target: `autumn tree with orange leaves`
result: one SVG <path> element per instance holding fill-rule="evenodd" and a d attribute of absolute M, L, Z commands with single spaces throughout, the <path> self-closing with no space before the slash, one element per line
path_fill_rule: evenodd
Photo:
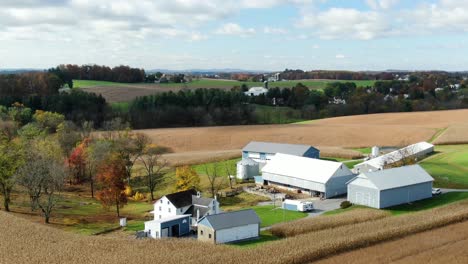
<path fill-rule="evenodd" d="M 124 192 L 125 190 L 125 183 L 126 173 L 125 162 L 120 158 L 116 154 L 107 160 L 99 169 L 97 176 L 97 185 L 99 186 L 99 190 L 97 193 L 97 198 L 106 209 L 108 209 L 114 205 L 116 209 L 117 216 L 120 217 L 120 210 L 127 202 L 127 198 Z"/>

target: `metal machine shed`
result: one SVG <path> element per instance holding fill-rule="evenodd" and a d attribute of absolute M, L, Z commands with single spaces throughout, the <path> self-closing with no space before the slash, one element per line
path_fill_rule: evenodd
<path fill-rule="evenodd" d="M 373 172 L 362 173 L 348 182 L 348 199 L 351 203 L 363 205 L 380 209 L 392 206 L 411 202 L 432 197 L 432 184 L 434 180 L 423 168 L 417 165 L 403 167 Z"/>
<path fill-rule="evenodd" d="M 418 142 L 420 143 L 413 144 L 406 147 L 389 153 L 369 160 L 361 163 L 354 166 L 354 169 L 358 172 L 367 172 L 381 170 L 383 169 L 385 165 L 395 163 L 405 158 L 411 157 L 418 158 L 425 156 L 430 153 L 434 152 L 434 145 L 426 142 Z"/>
<path fill-rule="evenodd" d="M 308 158 L 278 153 L 262 169 L 262 177 L 265 184 L 272 185 L 294 190 L 300 190 L 311 194 L 320 193 L 326 198 L 337 196 L 341 194 L 345 194 L 347 190 L 346 183 L 355 176 L 343 163 Z"/>

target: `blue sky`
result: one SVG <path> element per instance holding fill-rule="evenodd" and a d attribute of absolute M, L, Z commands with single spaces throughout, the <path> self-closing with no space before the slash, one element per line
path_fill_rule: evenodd
<path fill-rule="evenodd" d="M 365 70 L 403 69 L 414 70 L 468 70 L 468 0 L 349 0 L 345 1 L 331 0 L 144 0 L 135 1 L 114 0 L 0 0 L 0 68 L 45 68 L 64 63 L 86 64 L 93 63 L 113 66 L 123 64 L 144 68 L 187 69 L 238 68 L 256 70 L 282 70 L 286 68 Z"/>

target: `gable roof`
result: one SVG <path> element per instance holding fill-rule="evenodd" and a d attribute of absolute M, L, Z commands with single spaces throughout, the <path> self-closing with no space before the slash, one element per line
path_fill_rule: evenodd
<path fill-rule="evenodd" d="M 245 210 L 235 211 L 229 212 L 219 213 L 221 214 L 208 215 L 201 220 L 198 224 L 202 224 L 207 221 L 208 223 L 214 230 L 218 230 L 247 225 L 252 224 L 260 224 L 260 219 L 253 209 L 247 209 Z"/>
<path fill-rule="evenodd" d="M 208 206 L 214 199 L 211 198 L 199 197 L 196 195 L 192 195 L 192 204 L 195 205 Z"/>
<path fill-rule="evenodd" d="M 251 152 L 272 153 L 281 153 L 299 156 L 303 156 L 308 150 L 312 148 L 318 150 L 309 145 L 295 144 L 288 144 L 278 143 L 264 142 L 252 141 L 246 145 L 243 149 L 243 151 Z"/>
<path fill-rule="evenodd" d="M 338 170 L 342 169 L 346 171 L 349 175 L 353 174 L 343 163 L 330 161 L 297 156 L 279 153 L 274 156 L 271 159 L 262 169 L 262 173 L 269 173 L 292 177 L 305 180 L 321 183 L 326 183 Z"/>
<path fill-rule="evenodd" d="M 377 169 L 381 168 L 387 164 L 394 163 L 405 158 L 416 154 L 422 152 L 427 151 L 435 146 L 431 144 L 426 142 L 418 142 L 420 143 L 413 144 L 403 148 L 386 154 L 369 160 L 356 165 L 357 166 L 361 166 L 365 164 L 373 167 Z"/>
<path fill-rule="evenodd" d="M 192 205 L 192 196 L 197 194 L 197 191 L 194 189 L 188 189 L 190 190 L 182 191 L 166 195 L 165 197 L 177 208 L 179 208 L 187 206 Z"/>
<path fill-rule="evenodd" d="M 357 177 L 349 182 L 352 183 L 355 179 L 362 178 L 366 178 L 380 190 L 385 190 L 390 189 L 434 181 L 434 179 L 419 165 L 411 165 L 402 167 L 372 172 L 362 173 Z"/>

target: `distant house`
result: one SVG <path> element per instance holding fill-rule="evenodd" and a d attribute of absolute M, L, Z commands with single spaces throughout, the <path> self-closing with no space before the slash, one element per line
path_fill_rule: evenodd
<path fill-rule="evenodd" d="M 173 193 L 162 197 L 154 203 L 154 210 L 150 212 L 154 215 L 154 220 L 152 221 L 145 222 L 145 231 L 149 237 L 155 238 L 170 237 L 174 236 L 176 237 L 186 235 L 192 227 L 196 227 L 198 220 L 207 215 L 220 213 L 219 202 L 215 199 L 201 197 L 200 193 L 191 188 L 190 190 Z"/>
<path fill-rule="evenodd" d="M 434 145 L 426 142 L 418 142 L 420 143 L 413 144 L 403 148 L 386 154 L 355 165 L 354 168 L 357 173 L 366 172 L 370 172 L 384 169 L 385 166 L 397 163 L 402 160 L 406 158 L 415 158 L 415 159 L 423 157 L 433 152 L 434 150 Z"/>
<path fill-rule="evenodd" d="M 244 210 L 230 212 L 226 212 L 214 215 L 208 215 L 201 219 L 198 226 L 198 240 L 216 244 L 234 242 L 238 241 L 255 239 L 259 237 L 261 221 L 253 209 L 248 209 Z"/>
<path fill-rule="evenodd" d="M 248 91 L 244 92 L 245 95 L 250 96 L 257 96 L 265 94 L 268 92 L 268 89 L 263 87 L 251 87 Z"/>
<path fill-rule="evenodd" d="M 341 105 L 340 104 L 346 105 L 346 100 L 344 99 L 339 98 L 335 97 L 333 97 L 333 99 L 328 101 L 329 104 Z"/>
<path fill-rule="evenodd" d="M 257 162 L 264 164 L 272 158 L 275 154 L 280 153 L 311 158 L 320 158 L 320 151 L 317 149 L 309 145 L 297 144 L 286 144 L 280 143 L 264 142 L 252 141 L 245 146 L 242 150 L 242 158 L 245 159 L 249 158 Z"/>
<path fill-rule="evenodd" d="M 379 171 L 362 173 L 348 182 L 347 187 L 348 191 L 348 200 L 352 203 L 371 207 L 379 209 L 415 201 L 432 197 L 432 190 L 433 178 L 422 168 L 418 165 L 412 165 L 403 167 Z"/>
<path fill-rule="evenodd" d="M 269 185 L 293 191 L 299 191 L 313 195 L 319 195 L 325 198 L 329 198 L 343 194 L 347 191 L 346 183 L 355 176 L 344 163 L 296 156 L 278 153 L 261 169 L 262 175 L 262 180 L 265 185 Z M 260 180 L 256 178 L 256 182 Z"/>

